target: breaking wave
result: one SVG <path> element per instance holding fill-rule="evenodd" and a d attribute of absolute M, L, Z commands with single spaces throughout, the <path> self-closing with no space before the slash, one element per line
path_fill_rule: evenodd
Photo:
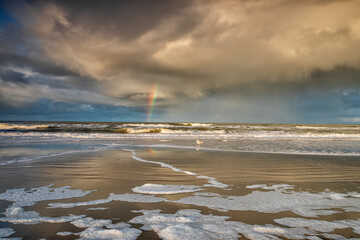
<path fill-rule="evenodd" d="M 291 154 L 349 155 L 360 155 L 360 125 L 325 125 L 257 124 L 230 124 L 208 123 L 125 123 L 85 122 L 1 122 L 0 127 L 0 144 L 59 141 L 115 141 L 132 145 L 162 147 L 169 147 L 188 148 L 208 150 L 219 150 L 245 152 L 282 153 Z M 159 145 L 157 141 L 171 142 L 171 145 Z M 201 145 L 195 142 L 200 139 Z"/>
<path fill-rule="evenodd" d="M 172 136 L 202 136 L 211 135 L 235 138 L 328 138 L 356 138 L 360 139 L 360 125 L 301 125 L 279 124 L 232 124 L 188 123 L 125 123 L 77 122 L 75 123 L 69 122 L 4 122 L 0 124 L 0 135 L 4 136 L 8 133 L 18 132 L 25 133 L 33 132 L 50 133 L 102 133 L 106 135 L 97 135 L 97 137 L 104 138 L 108 137 L 113 138 L 110 134 L 121 135 L 121 134 L 132 135 L 149 135 Z"/>

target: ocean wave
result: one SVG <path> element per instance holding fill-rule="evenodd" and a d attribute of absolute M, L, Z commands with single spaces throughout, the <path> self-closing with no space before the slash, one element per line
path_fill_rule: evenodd
<path fill-rule="evenodd" d="M 360 126 L 356 125 L 300 125 L 278 124 L 227 124 L 193 123 L 99 123 L 93 123 L 85 122 L 81 123 L 61 122 L 25 122 L 21 123 L 17 122 L 0 123 L 0 124 L 0 132 L 7 132 L 17 131 L 26 132 L 46 132 L 87 133 L 104 133 L 127 134 L 167 134 L 190 135 L 214 134 L 231 136 L 248 137 L 286 137 L 332 137 L 336 138 L 343 137 L 348 137 L 352 138 L 360 136 Z"/>
<path fill-rule="evenodd" d="M 29 125 L 19 124 L 1 123 L 0 124 L 0 130 L 21 130 L 19 129 L 28 130 L 41 129 L 45 129 L 49 127 L 49 125 L 43 124 L 35 124 Z"/>
<path fill-rule="evenodd" d="M 0 131 L 0 144 L 63 141 L 116 141 L 133 145 L 147 145 L 149 141 L 173 141 L 173 145 L 177 147 L 190 147 L 195 149 L 212 150 L 271 153 L 329 155 L 360 155 L 360 126 L 354 125 L 300 125 L 278 124 L 213 124 L 191 123 L 80 123 L 49 122 L 45 123 L 36 122 L 32 123 L 18 123 L 1 123 L 4 129 Z M 195 142 L 199 139 L 206 142 L 200 146 Z M 151 143 L 156 146 L 156 142 Z"/>
<path fill-rule="evenodd" d="M 112 131 L 106 132 L 90 132 L 86 133 L 82 132 L 58 132 L 36 131 L 17 132 L 15 131 L 6 131 L 0 132 L 0 137 L 36 137 L 59 138 L 78 138 L 82 139 L 86 138 L 91 139 L 95 138 L 104 139 L 129 138 L 134 137 L 136 138 L 141 137 L 155 137 L 153 138 L 170 137 L 209 138 L 222 138 L 226 141 L 234 139 L 245 139 L 249 138 L 266 139 L 284 139 L 288 138 L 293 139 L 313 138 L 315 139 L 319 138 L 330 139 L 341 139 L 345 138 L 354 139 L 360 139 L 360 133 L 333 133 L 329 132 L 323 133 L 314 133 L 310 132 L 302 133 L 295 133 L 280 131 L 260 131 L 252 132 L 248 131 L 242 132 L 228 132 L 224 130 L 177 130 L 158 128 L 146 128 L 142 129 L 123 128 Z"/>

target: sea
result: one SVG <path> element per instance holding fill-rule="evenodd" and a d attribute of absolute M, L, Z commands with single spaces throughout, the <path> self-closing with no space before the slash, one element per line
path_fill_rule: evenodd
<path fill-rule="evenodd" d="M 214 123 L 66 122 L 4 122 L 0 123 L 0 239 L 256 239 L 360 239 L 360 125 Z"/>

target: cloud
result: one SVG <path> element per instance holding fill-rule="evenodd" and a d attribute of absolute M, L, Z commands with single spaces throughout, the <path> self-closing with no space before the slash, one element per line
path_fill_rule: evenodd
<path fill-rule="evenodd" d="M 118 106 L 95 104 L 84 104 L 63 102 L 59 102 L 44 98 L 15 108 L 4 104 L 0 101 L 0 120 L 4 120 L 6 121 L 11 120 L 24 121 L 24 119 L 28 120 L 39 121 L 98 121 L 143 121 L 146 117 L 146 112 L 139 108 Z"/>
<path fill-rule="evenodd" d="M 343 117 L 345 118 L 341 118 L 339 119 L 345 122 L 356 123 L 360 123 L 360 118 L 358 117 L 351 118 L 347 117 Z"/>
<path fill-rule="evenodd" d="M 159 85 L 159 109 L 168 109 L 171 114 L 185 112 L 195 100 L 194 107 L 208 99 L 216 99 L 221 102 L 213 104 L 219 107 L 225 105 L 223 96 L 230 95 L 227 99 L 245 107 L 249 115 L 257 116 L 250 106 L 262 106 L 263 101 L 268 103 L 264 108 L 271 108 L 271 103 L 277 106 L 273 117 L 271 113 L 266 114 L 273 119 L 283 111 L 289 111 L 296 115 L 289 105 L 281 102 L 317 92 L 332 92 L 345 107 L 355 103 L 335 92 L 359 88 L 360 52 L 356 50 L 360 44 L 360 3 L 356 0 L 273 0 L 233 0 L 219 1 L 191 0 L 117 1 L 86 1 L 55 0 L 51 1 L 11 1 L 6 4 L 16 21 L 0 28 L 0 98 L 10 105 L 17 106 L 43 98 L 85 104 L 101 104 L 119 106 L 145 106 L 151 89 L 155 83 Z M 228 107 L 227 114 L 231 112 L 232 107 Z M 216 107 L 208 112 L 218 111 Z"/>
<path fill-rule="evenodd" d="M 24 7 L 19 18 L 30 33 L 39 41 L 44 52 L 55 63 L 82 75 L 102 81 L 103 91 L 110 96 L 121 97 L 130 95 L 147 93 L 154 82 L 160 83 L 160 95 L 164 98 L 170 99 L 182 96 L 197 98 L 206 96 L 207 92 L 219 88 L 231 88 L 239 84 L 253 82 L 275 82 L 302 81 L 315 70 L 330 70 L 339 65 L 343 65 L 358 68 L 360 63 L 360 53 L 354 51 L 360 43 L 360 5 L 358 1 L 289 1 L 285 0 L 269 1 L 154 1 L 150 4 L 138 1 L 97 1 L 66 1 L 37 1 Z M 32 19 L 31 25 L 27 20 Z"/>
<path fill-rule="evenodd" d="M 87 104 L 86 103 L 95 104 L 93 103 L 118 106 L 127 106 L 129 103 L 120 99 L 112 98 L 84 88 L 80 89 L 76 88 L 73 84 L 67 85 L 67 78 L 63 79 L 62 77 L 57 78 L 53 77 L 49 80 L 47 76 L 34 72 L 30 69 L 26 68 L 11 67 L 6 70 L 2 69 L 0 72 L 11 72 L 3 75 L 7 76 L 7 82 L 0 78 L 0 99 L 2 103 L 10 106 L 17 107 L 24 105 L 28 105 L 40 99 L 45 98 L 63 102 Z M 14 77 L 9 79 L 12 74 Z M 54 83 L 50 82 L 54 80 Z"/>

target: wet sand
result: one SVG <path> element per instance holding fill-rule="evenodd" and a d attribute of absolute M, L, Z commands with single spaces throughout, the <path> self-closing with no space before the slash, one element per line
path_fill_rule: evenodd
<path fill-rule="evenodd" d="M 296 193 L 312 194 L 327 193 L 347 194 L 360 191 L 360 157 L 315 156 L 303 155 L 269 154 L 225 152 L 184 149 L 154 148 L 137 148 L 136 152 L 137 156 L 145 160 L 165 163 L 182 170 L 213 178 L 228 186 L 223 188 L 210 186 L 207 179 L 201 178 L 152 163 L 138 161 L 133 158 L 131 152 L 119 149 L 85 153 L 69 154 L 28 162 L 4 166 L 0 167 L 0 193 L 10 189 L 25 188 L 36 188 L 52 184 L 52 188 L 69 186 L 73 189 L 95 191 L 83 197 L 66 199 L 40 201 L 33 206 L 25 206 L 24 209 L 38 212 L 42 216 L 58 217 L 70 214 L 83 215 L 97 219 L 112 219 L 113 223 L 120 222 L 128 222 L 132 219 L 143 214 L 132 210 L 148 210 L 161 209 L 163 214 L 173 214 L 182 209 L 199 209 L 203 215 L 228 216 L 228 221 L 234 221 L 254 225 L 263 225 L 270 224 L 284 228 L 273 219 L 296 218 L 331 221 L 346 220 L 355 220 L 360 218 L 360 211 L 348 209 L 335 208 L 339 212 L 327 215 L 302 216 L 287 209 L 272 212 L 248 210 L 218 209 L 210 206 L 206 203 L 196 202 L 189 204 L 176 202 L 189 197 L 197 196 L 201 199 L 207 199 L 201 193 L 219 196 L 219 198 L 245 196 L 254 192 L 267 193 L 277 192 L 280 196 Z M 186 185 L 199 186 L 202 190 L 195 192 L 171 194 L 147 194 L 167 200 L 160 202 L 111 201 L 107 203 L 66 208 L 48 208 L 48 203 L 67 203 L 86 202 L 94 200 L 105 199 L 112 193 L 119 194 L 134 193 L 133 188 L 145 185 L 143 184 L 174 185 Z M 55 234 L 59 232 L 71 232 L 76 233 L 84 230 L 69 223 L 44 223 L 28 225 L 5 222 L 0 222 L 0 228 L 8 227 L 14 229 L 16 233 L 10 236 L 26 239 L 78 239 L 76 235 L 62 237 Z M 360 238 L 360 234 L 355 232 L 350 227 L 329 232 L 338 234 L 346 238 Z M 155 232 L 147 230 L 142 232 L 138 239 L 153 239 L 159 238 Z M 259 184 L 270 186 L 284 184 L 292 187 L 281 189 L 264 189 L 260 187 L 247 188 Z M 11 202 L 0 199 L 0 211 L 4 212 Z M 132 227 L 139 229 L 143 224 L 130 223 Z M 99 207 L 106 208 L 101 210 L 86 210 Z M 326 238 L 319 232 L 320 240 Z M 360 198 L 357 206 L 351 206 L 360 208 Z M 241 238 L 246 239 L 243 235 L 239 234 Z M 287 238 L 278 236 L 283 239 Z"/>

